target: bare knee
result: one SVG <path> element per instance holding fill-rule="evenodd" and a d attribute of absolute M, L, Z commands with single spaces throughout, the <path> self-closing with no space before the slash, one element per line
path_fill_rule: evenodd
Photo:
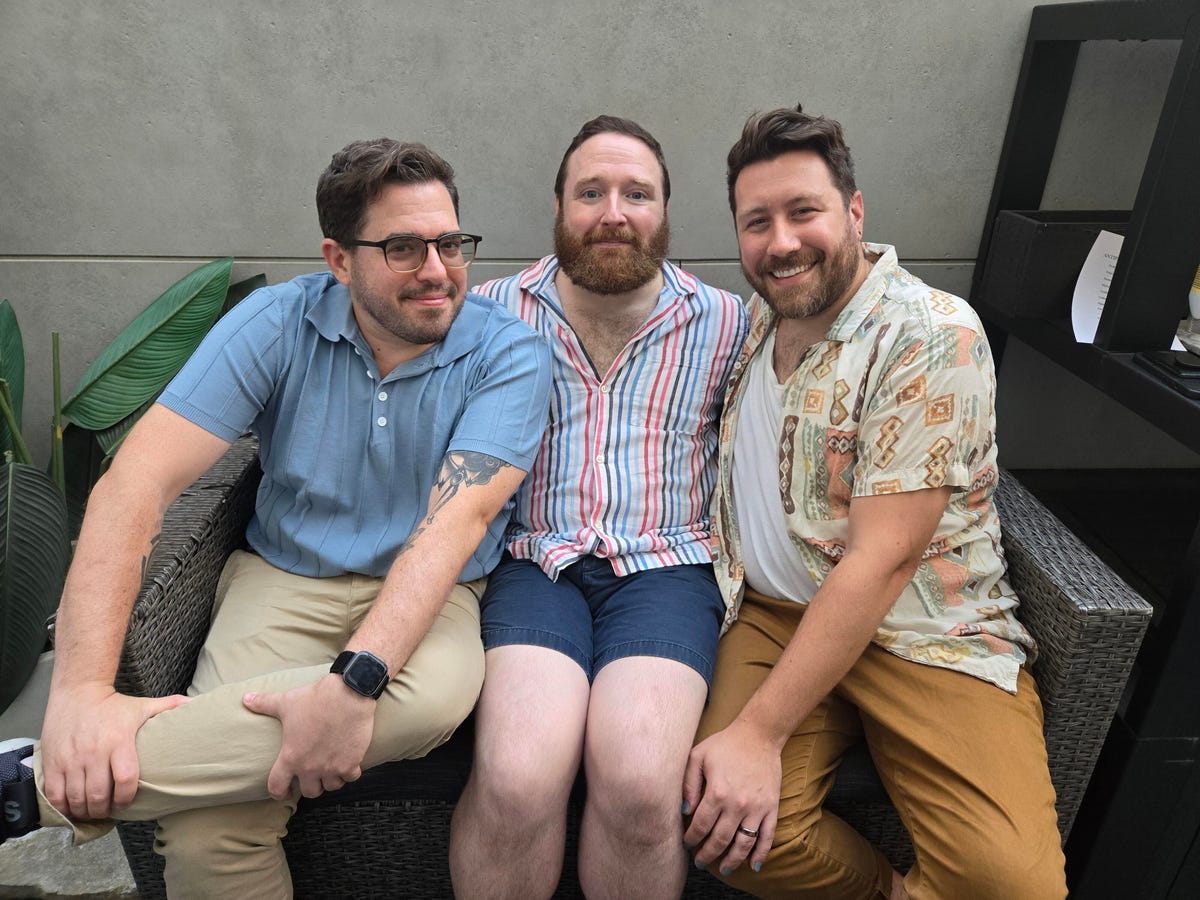
<path fill-rule="evenodd" d="M 564 817 L 572 783 L 574 778 L 564 772 L 553 773 L 550 768 L 524 753 L 515 753 L 483 759 L 477 754 L 468 789 L 475 808 L 507 829 L 536 825 L 552 819 Z"/>
<path fill-rule="evenodd" d="M 632 767 L 612 766 L 606 771 L 596 771 L 595 767 L 588 772 L 588 806 L 602 826 L 623 843 L 638 846 L 650 846 L 662 843 L 664 839 L 678 841 L 682 831 L 682 820 L 680 809 L 682 790 L 681 780 L 661 771 L 650 771 L 640 768 L 635 772 Z"/>

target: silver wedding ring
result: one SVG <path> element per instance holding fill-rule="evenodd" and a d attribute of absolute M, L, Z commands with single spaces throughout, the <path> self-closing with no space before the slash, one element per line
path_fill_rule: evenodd
<path fill-rule="evenodd" d="M 744 835 L 751 838 L 757 838 L 759 833 L 757 830 L 751 830 L 739 825 L 736 830 L 740 834 Z"/>

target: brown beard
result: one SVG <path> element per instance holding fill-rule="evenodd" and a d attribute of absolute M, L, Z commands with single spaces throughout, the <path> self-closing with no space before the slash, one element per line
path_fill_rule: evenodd
<path fill-rule="evenodd" d="M 784 257 L 769 257 L 763 260 L 752 274 L 743 267 L 743 274 L 779 317 L 796 319 L 816 316 L 845 298 L 856 277 L 863 253 L 861 243 L 848 225 L 845 239 L 832 254 L 816 254 L 810 250 L 802 250 Z M 802 288 L 774 287 L 770 281 L 770 271 L 806 265 L 814 261 L 820 268 L 820 277 L 816 285 Z"/>
<path fill-rule="evenodd" d="M 554 234 L 555 252 L 561 269 L 574 284 L 595 294 L 610 295 L 626 293 L 644 285 L 657 275 L 667 254 L 669 243 L 669 225 L 665 215 L 659 228 L 645 241 L 632 229 L 594 229 L 586 235 L 576 235 L 567 230 L 561 212 L 555 219 Z M 601 248 L 594 246 L 597 242 L 616 239 L 631 242 L 621 248 Z"/>

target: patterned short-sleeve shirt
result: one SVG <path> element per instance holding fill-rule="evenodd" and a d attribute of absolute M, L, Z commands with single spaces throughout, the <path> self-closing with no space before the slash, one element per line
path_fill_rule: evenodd
<path fill-rule="evenodd" d="M 784 386 L 776 461 L 788 537 L 818 587 L 844 554 L 848 539 L 850 502 L 855 497 L 951 485 L 953 494 L 919 568 L 883 621 L 873 641 L 897 655 L 915 662 L 963 671 L 1015 693 L 1018 669 L 1035 651 L 1033 639 L 1013 615 L 1019 601 L 1004 578 L 999 522 L 991 500 L 997 480 L 994 403 L 995 377 L 989 346 L 978 318 L 965 300 L 929 287 L 898 265 L 894 247 L 866 244 L 879 257 L 870 274 L 830 328 L 825 340 L 812 345 Z M 733 441 L 750 363 L 775 323 L 774 312 L 755 294 L 748 340 L 731 376 L 720 434 L 718 487 L 714 500 L 714 547 L 718 579 L 728 607 L 727 624 L 735 620 L 745 584 L 733 493 Z"/>

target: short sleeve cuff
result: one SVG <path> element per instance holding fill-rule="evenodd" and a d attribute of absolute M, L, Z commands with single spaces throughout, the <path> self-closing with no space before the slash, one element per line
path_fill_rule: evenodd
<path fill-rule="evenodd" d="M 855 477 L 853 497 L 910 492 L 947 486 L 957 489 L 968 489 L 972 481 L 971 474 L 966 465 L 956 462 L 943 466 L 932 463 L 922 466 L 904 469 L 871 472 Z"/>
<path fill-rule="evenodd" d="M 233 428 L 176 395 L 165 392 L 157 399 L 159 403 L 208 432 L 228 442 L 233 442 L 239 438 L 245 433 L 245 429 Z"/>
<path fill-rule="evenodd" d="M 524 471 L 528 472 L 532 466 L 537 453 L 537 445 L 532 452 L 521 452 L 484 441 L 465 439 L 452 441 L 446 452 L 478 452 L 499 459 Z"/>

